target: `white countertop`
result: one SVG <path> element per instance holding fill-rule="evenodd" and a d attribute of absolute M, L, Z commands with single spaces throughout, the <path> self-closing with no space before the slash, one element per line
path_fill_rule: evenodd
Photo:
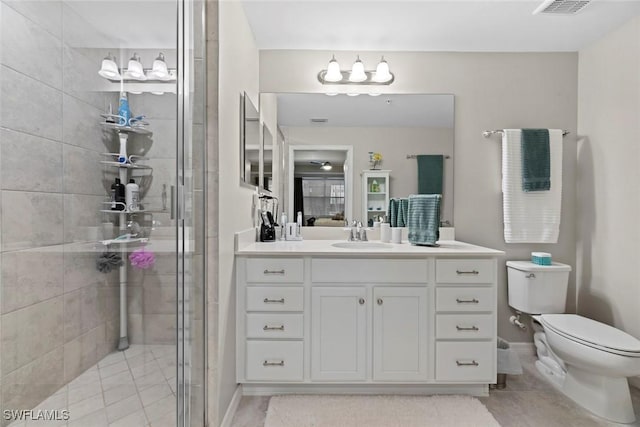
<path fill-rule="evenodd" d="M 505 252 L 457 241 L 438 241 L 439 247 L 414 246 L 407 242 L 400 244 L 388 243 L 389 248 L 380 249 L 362 248 L 340 248 L 331 246 L 335 243 L 342 243 L 346 240 L 305 240 L 300 241 L 252 242 L 236 250 L 236 255 L 294 255 L 351 256 L 362 256 L 362 255 L 383 257 L 392 256 L 465 256 L 471 255 L 480 256 L 502 256 Z M 381 243 L 378 241 L 370 241 L 374 243 Z"/>

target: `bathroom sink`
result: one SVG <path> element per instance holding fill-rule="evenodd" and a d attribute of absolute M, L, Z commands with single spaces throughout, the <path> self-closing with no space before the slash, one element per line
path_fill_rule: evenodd
<path fill-rule="evenodd" d="M 360 250 L 366 250 L 370 249 L 375 250 L 379 250 L 388 249 L 392 247 L 392 245 L 378 242 L 361 242 L 357 241 L 351 242 L 346 241 L 348 242 L 343 242 L 333 243 L 332 246 L 338 248 Z"/>

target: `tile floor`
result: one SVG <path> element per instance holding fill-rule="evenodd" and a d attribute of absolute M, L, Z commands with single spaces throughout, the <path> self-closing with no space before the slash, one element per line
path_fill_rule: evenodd
<path fill-rule="evenodd" d="M 176 427 L 176 353 L 175 346 L 165 345 L 132 345 L 124 352 L 117 351 L 108 355 L 96 365 L 62 388 L 34 409 L 59 410 L 68 409 L 70 420 L 57 422 L 40 420 L 13 422 L 9 427 L 58 427 L 62 426 L 75 427 Z"/>
<path fill-rule="evenodd" d="M 609 423 L 594 416 L 574 403 L 555 389 L 535 368 L 535 355 L 530 352 L 521 352 L 520 357 L 523 367 L 523 376 L 508 376 L 507 387 L 503 390 L 490 390 L 490 396 L 479 398 L 503 427 L 589 427 L 612 426 L 631 426 L 627 424 L 621 424 Z M 241 401 L 237 412 L 232 423 L 232 427 L 263 427 L 270 397 L 258 397 L 244 396 Z M 632 397 L 636 414 L 640 417 L 640 390 L 632 387 Z M 639 420 L 632 426 L 640 426 Z"/>

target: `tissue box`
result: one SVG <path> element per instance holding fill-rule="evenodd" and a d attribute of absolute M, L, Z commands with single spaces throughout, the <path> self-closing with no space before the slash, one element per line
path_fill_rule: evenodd
<path fill-rule="evenodd" d="M 550 253 L 538 252 L 532 252 L 531 255 L 531 260 L 534 264 L 541 265 L 549 266 L 552 265 L 552 257 Z"/>

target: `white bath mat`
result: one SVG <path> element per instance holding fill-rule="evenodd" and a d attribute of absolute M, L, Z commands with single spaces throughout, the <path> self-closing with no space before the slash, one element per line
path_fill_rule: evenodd
<path fill-rule="evenodd" d="M 447 427 L 499 427 L 500 425 L 486 408 L 478 399 L 468 396 L 360 396 L 322 395 L 288 395 L 271 397 L 267 413 L 265 427 Z"/>

